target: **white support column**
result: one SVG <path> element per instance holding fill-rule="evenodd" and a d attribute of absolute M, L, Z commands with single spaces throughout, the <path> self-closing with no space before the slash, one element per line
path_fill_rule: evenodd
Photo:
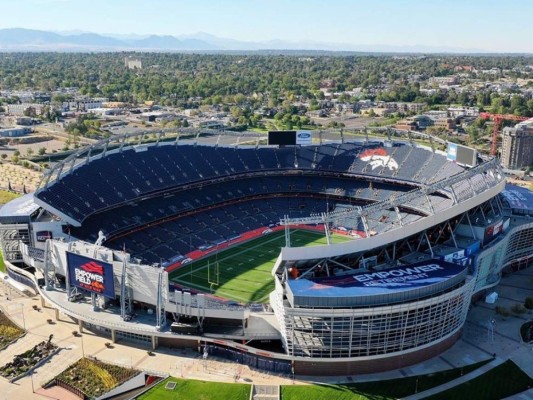
<path fill-rule="evenodd" d="M 129 262 L 129 254 L 124 253 L 123 257 L 121 283 L 120 295 L 121 317 L 125 321 L 126 316 L 131 313 L 131 299 L 129 295 L 130 293 L 128 286 L 127 270 L 127 266 Z"/>
<path fill-rule="evenodd" d="M 330 236 L 328 220 L 327 215 L 326 213 L 322 213 L 322 217 L 325 233 L 328 246 L 329 245 L 331 245 L 331 240 Z"/>
<path fill-rule="evenodd" d="M 55 269 L 52 264 L 50 257 L 51 245 L 51 239 L 47 239 L 45 245 L 44 266 L 45 290 L 53 290 L 55 275 Z M 67 270 L 66 284 L 67 294 L 69 291 L 69 285 L 68 272 Z"/>

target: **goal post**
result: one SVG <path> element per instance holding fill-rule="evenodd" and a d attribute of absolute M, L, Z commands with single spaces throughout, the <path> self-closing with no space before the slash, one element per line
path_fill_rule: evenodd
<path fill-rule="evenodd" d="M 208 272 L 208 283 L 212 292 L 214 287 L 219 286 L 219 265 L 218 260 L 215 264 L 214 262 L 213 271 L 211 265 L 209 261 L 208 262 L 207 268 Z"/>

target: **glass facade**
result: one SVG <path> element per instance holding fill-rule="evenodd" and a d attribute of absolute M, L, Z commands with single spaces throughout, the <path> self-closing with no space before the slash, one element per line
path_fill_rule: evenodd
<path fill-rule="evenodd" d="M 479 254 L 475 261 L 476 285 L 475 292 L 491 286 L 496 285 L 499 281 L 502 269 L 507 265 L 522 258 L 530 257 L 533 253 L 533 223 L 531 223 L 513 228 L 499 241 L 492 244 Z"/>
<path fill-rule="evenodd" d="M 328 358 L 368 357 L 396 353 L 441 341 L 461 328 L 465 320 L 469 305 L 474 281 L 470 280 L 451 292 L 437 294 L 432 298 L 392 306 L 345 309 L 332 309 L 284 308 L 282 325 L 287 353 L 293 356 Z"/>

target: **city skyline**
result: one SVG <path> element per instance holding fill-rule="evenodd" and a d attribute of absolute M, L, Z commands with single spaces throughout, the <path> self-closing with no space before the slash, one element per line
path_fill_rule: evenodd
<path fill-rule="evenodd" d="M 374 4 L 355 0 L 334 0 L 326 4 L 317 0 L 288 2 L 280 0 L 267 1 L 250 1 L 242 0 L 210 2 L 206 0 L 180 4 L 166 0 L 147 2 L 140 0 L 106 2 L 101 0 L 95 0 L 80 10 L 79 3 L 69 0 L 28 0 L 23 3 L 5 2 L 0 2 L 6 18 L 0 21 L 0 29 L 16 27 L 61 32 L 89 32 L 118 35 L 168 35 L 183 37 L 206 33 L 222 38 L 253 42 L 282 41 L 306 48 L 316 45 L 316 49 L 356 50 L 371 51 L 372 46 L 388 46 L 409 49 L 446 49 L 476 52 L 533 53 L 533 42 L 523 32 L 523 26 L 518 22 L 519 15 L 529 15 L 533 10 L 533 4 L 522 0 L 511 0 L 504 3 L 491 0 L 482 2 L 451 0 L 445 2 L 406 0 L 402 1 L 382 0 Z"/>

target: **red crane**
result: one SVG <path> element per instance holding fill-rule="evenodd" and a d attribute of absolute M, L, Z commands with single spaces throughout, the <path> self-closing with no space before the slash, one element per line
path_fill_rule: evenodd
<path fill-rule="evenodd" d="M 517 116 L 510 114 L 495 114 L 483 112 L 480 112 L 479 116 L 484 120 L 492 119 L 494 122 L 491 143 L 491 150 L 490 154 L 495 157 L 497 153 L 497 145 L 498 133 L 501 127 L 501 123 L 505 120 L 519 121 L 523 121 L 529 119 L 528 117 Z"/>

